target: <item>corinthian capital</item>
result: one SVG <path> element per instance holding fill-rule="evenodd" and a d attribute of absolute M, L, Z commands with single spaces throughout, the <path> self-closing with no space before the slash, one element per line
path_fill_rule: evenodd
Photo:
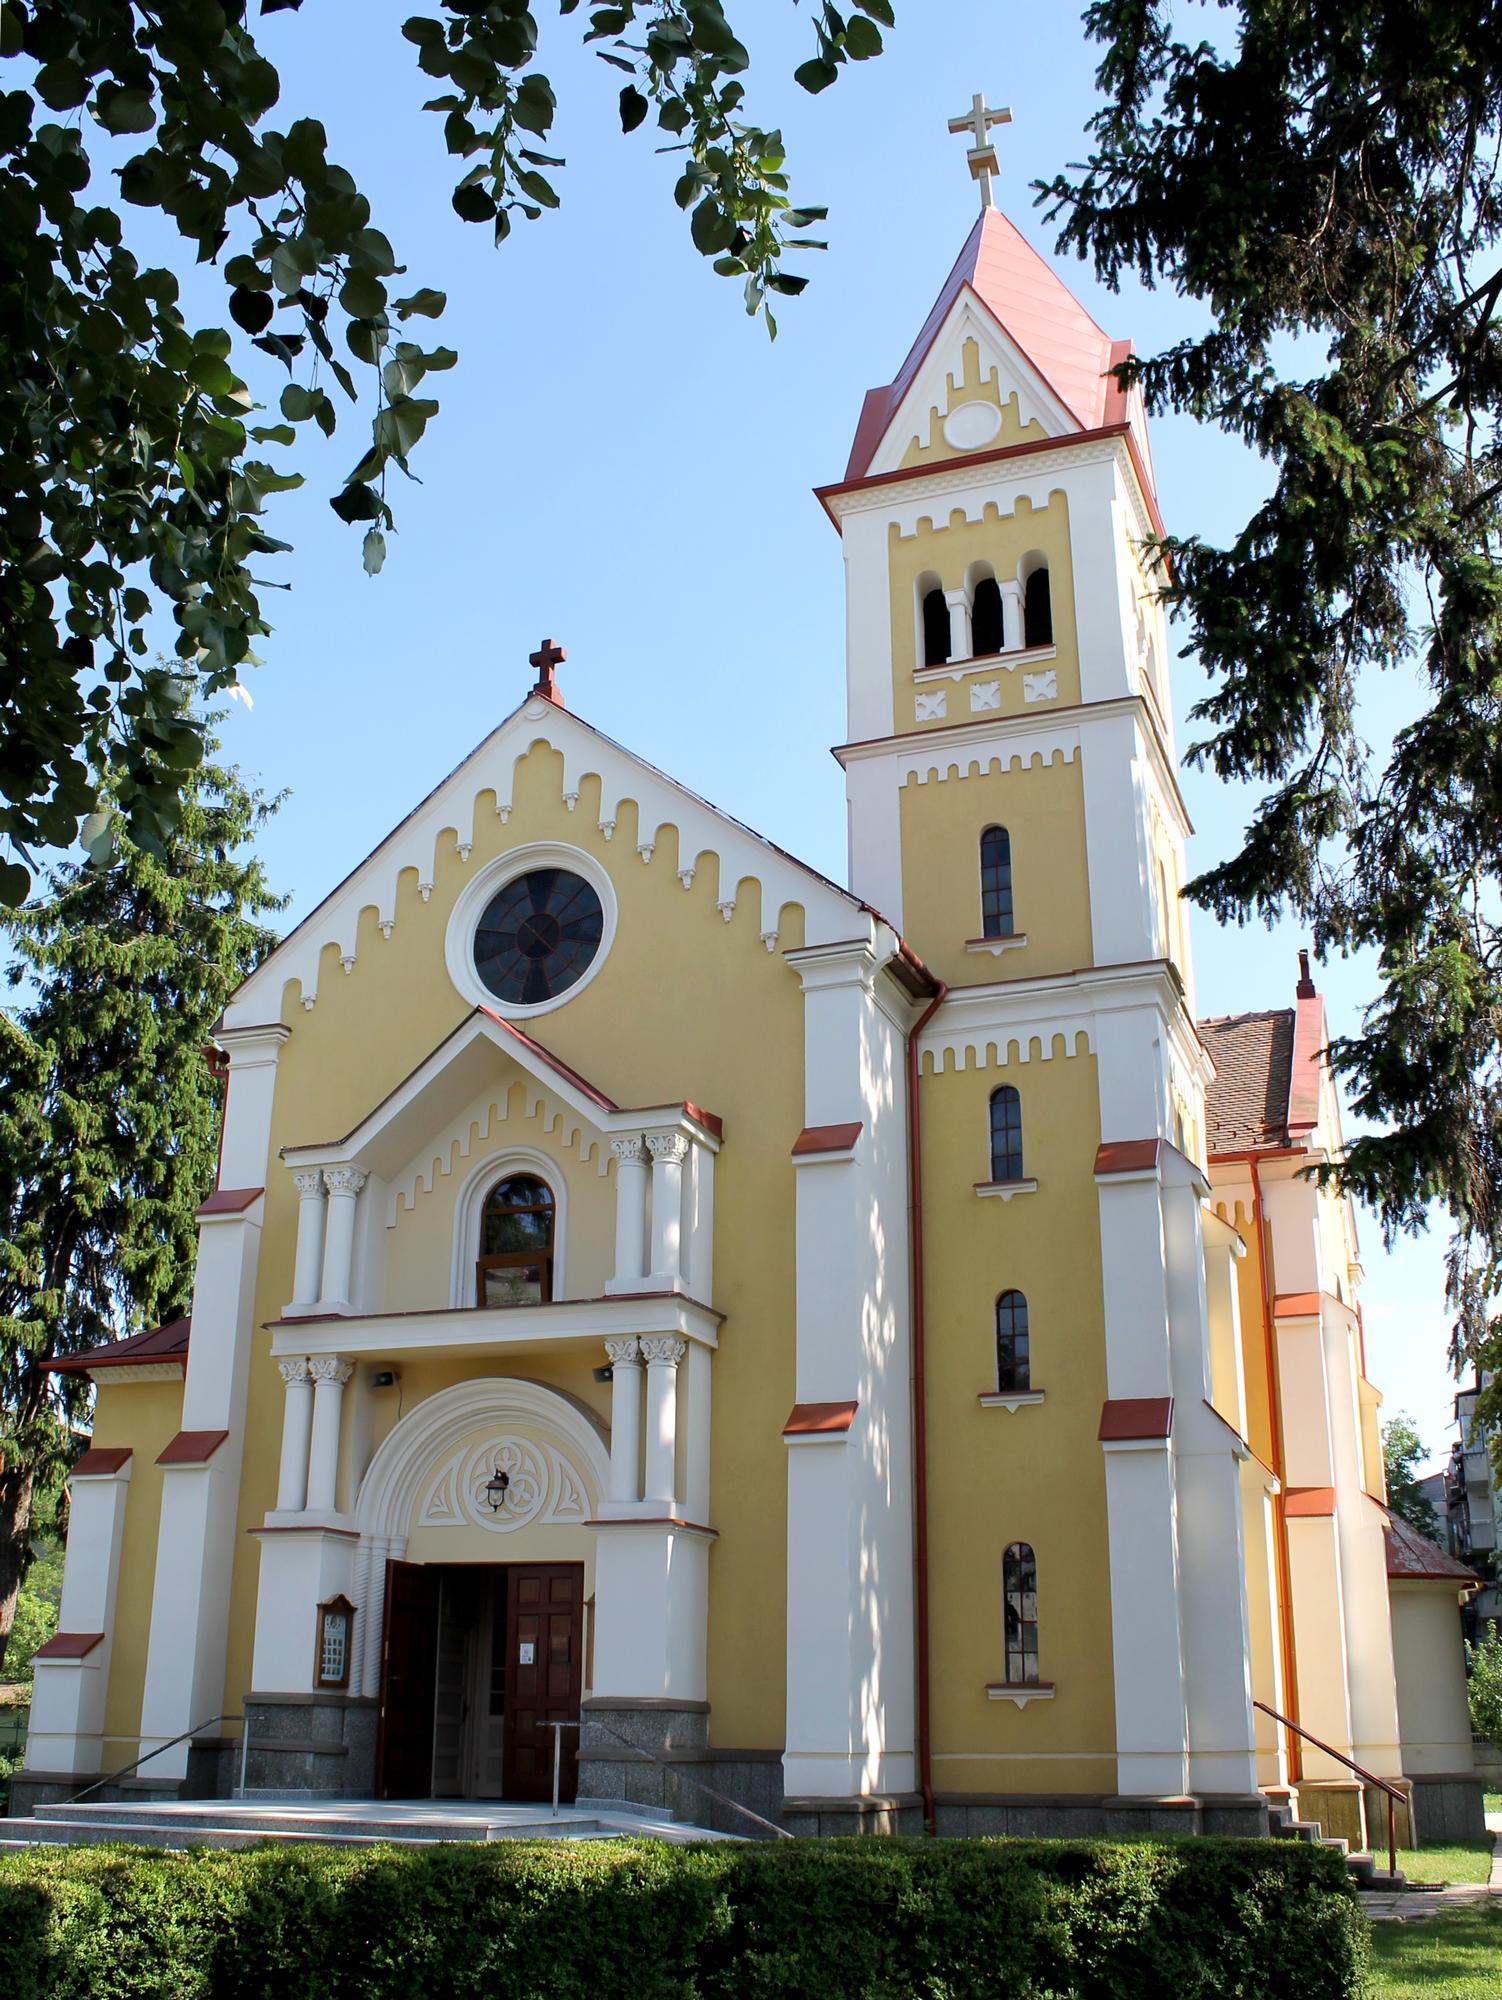
<path fill-rule="evenodd" d="M 621 1337 L 607 1337 L 604 1344 L 612 1367 L 635 1366 L 640 1364 L 639 1339 L 635 1336 Z"/>
<path fill-rule="evenodd" d="M 617 1162 L 630 1163 L 639 1163 L 645 1158 L 645 1143 L 643 1137 L 638 1134 L 612 1138 L 609 1143 L 612 1152 Z"/>
<path fill-rule="evenodd" d="M 316 1384 L 324 1383 L 341 1386 L 347 1383 L 354 1371 L 354 1362 L 335 1354 L 312 1358 L 308 1364 L 309 1373 Z"/>
<path fill-rule="evenodd" d="M 284 1384 L 289 1387 L 296 1383 L 308 1380 L 310 1372 L 308 1357 L 281 1358 L 277 1365 Z"/>
<path fill-rule="evenodd" d="M 647 1144 L 654 1161 L 681 1162 L 687 1155 L 689 1142 L 685 1134 L 677 1132 L 648 1134 Z"/>
<path fill-rule="evenodd" d="M 322 1170 L 316 1168 L 295 1170 L 293 1177 L 300 1197 L 306 1199 L 321 1197 L 324 1190 L 324 1180 Z"/>
<path fill-rule="evenodd" d="M 669 1335 L 643 1337 L 640 1342 L 641 1351 L 649 1364 L 666 1364 L 676 1368 L 685 1353 L 687 1344 L 683 1338 Z"/>
<path fill-rule="evenodd" d="M 365 1170 L 351 1166 L 343 1166 L 322 1169 L 322 1176 L 325 1187 L 331 1195 L 342 1195 L 357 1196 L 367 1181 L 368 1175 Z"/>

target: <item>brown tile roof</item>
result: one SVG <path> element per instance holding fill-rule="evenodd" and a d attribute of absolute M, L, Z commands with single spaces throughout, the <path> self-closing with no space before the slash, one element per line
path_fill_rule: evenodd
<path fill-rule="evenodd" d="M 1199 1021 L 1198 1031 L 1217 1069 L 1207 1104 L 1208 1150 L 1212 1154 L 1282 1147 L 1288 1143 L 1287 1120 L 1294 1045 L 1295 1011 L 1291 1008 Z"/>
<path fill-rule="evenodd" d="M 133 1336 L 92 1349 L 49 1359 L 45 1365 L 53 1372 L 86 1374 L 105 1368 L 153 1362 L 177 1361 L 186 1370 L 191 1321 L 187 1316 Z"/>
<path fill-rule="evenodd" d="M 1441 1581 L 1480 1587 L 1482 1579 L 1422 1535 L 1400 1516 L 1392 1513 L 1385 1530 L 1387 1572 L 1390 1577 Z"/>

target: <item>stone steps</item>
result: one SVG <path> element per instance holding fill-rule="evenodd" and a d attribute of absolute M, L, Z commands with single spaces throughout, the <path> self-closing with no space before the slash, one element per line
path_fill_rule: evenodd
<path fill-rule="evenodd" d="M 1405 1889 L 1408 1885 L 1402 1871 L 1392 1874 L 1379 1866 L 1375 1855 L 1363 1852 L 1352 1852 L 1347 1839 L 1324 1835 L 1320 1822 L 1294 1819 L 1288 1808 L 1274 1805 L 1270 1817 L 1270 1831 L 1273 1837 L 1298 1840 L 1331 1848 L 1340 1852 L 1357 1887 L 1364 1891 L 1379 1889 L 1390 1892 Z"/>

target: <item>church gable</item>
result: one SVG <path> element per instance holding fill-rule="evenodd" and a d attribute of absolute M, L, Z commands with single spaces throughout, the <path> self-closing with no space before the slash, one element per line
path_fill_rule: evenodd
<path fill-rule="evenodd" d="M 353 973 L 358 962 L 395 936 L 402 910 L 431 904 L 442 878 L 450 899 L 462 893 L 472 865 L 510 847 L 522 771 L 549 762 L 551 797 L 564 808 L 563 822 L 582 846 L 604 846 L 612 859 L 632 851 L 641 866 L 672 869 L 684 889 L 710 894 L 721 922 L 752 924 L 765 951 L 845 936 L 873 917 L 863 904 L 572 715 L 557 702 L 534 693 L 458 766 L 278 948 L 238 990 L 224 1012 L 225 1028 L 254 1025 L 312 1010 L 331 978 Z"/>
<path fill-rule="evenodd" d="M 871 457 L 871 475 L 959 458 L 972 452 L 1058 437 L 1081 427 L 1048 381 L 973 291 L 966 287 L 955 302 Z"/>
<path fill-rule="evenodd" d="M 1130 341 L 1114 340 L 1099 327 L 1060 278 L 997 209 L 984 208 L 904 363 L 891 383 L 867 394 L 845 475 L 846 483 L 1012 445 L 1063 438 L 1123 424 L 1130 427 L 1146 479 L 1151 480 L 1144 412 L 1138 390 L 1123 391 L 1111 371 L 1131 355 Z M 965 345 L 975 341 L 977 372 L 971 389 Z"/>

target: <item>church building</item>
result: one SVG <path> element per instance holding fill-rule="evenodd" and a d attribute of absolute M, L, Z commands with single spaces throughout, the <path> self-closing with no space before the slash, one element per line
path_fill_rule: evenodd
<path fill-rule="evenodd" d="M 1382 1799 L 1342 1758 L 1412 1794 L 1467 1783 L 1470 1746 L 1429 1732 L 1417 1767 L 1399 1730 L 1376 1392 L 1365 1378 L 1353 1213 L 1303 1172 L 1341 1149 L 1322 1007 L 1305 967 L 1287 1009 L 1196 1024 L 1167 635 L 1142 548 L 1161 528 L 1144 406 L 1110 371 L 1126 357 L 989 198 L 994 159 L 977 99 L 980 215 L 894 380 L 866 394 L 845 473 L 818 491 L 846 565 L 848 888 L 824 878 L 573 713 L 551 640 L 525 697 L 244 982 L 214 1035 L 228 1081 L 218 1184 L 203 1205 L 192 1317 L 57 1364 L 95 1382 L 94 1437 L 74 1469 L 61 1631 L 41 1652 L 18 1810 L 144 1758 L 137 1795 L 545 1799 L 560 1743 L 563 1796 L 677 1806 L 687 1819 L 752 1832 L 700 1786 L 796 1832 L 1263 1831 L 1285 1805 L 1359 1841 Z"/>

